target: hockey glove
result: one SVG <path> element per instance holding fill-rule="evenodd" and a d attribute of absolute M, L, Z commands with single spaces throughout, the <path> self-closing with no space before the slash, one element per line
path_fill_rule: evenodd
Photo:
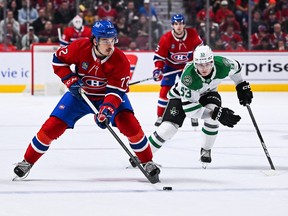
<path fill-rule="evenodd" d="M 104 104 L 102 104 L 99 108 L 99 113 L 95 115 L 95 120 L 98 126 L 103 129 L 106 129 L 106 124 L 108 124 L 110 123 L 110 119 L 112 116 L 114 112 L 114 106 L 112 104 L 108 103 Z"/>
<path fill-rule="evenodd" d="M 252 101 L 253 95 L 251 90 L 250 85 L 248 82 L 244 81 L 240 83 L 236 86 L 236 87 L 238 99 L 239 99 L 239 103 L 244 106 L 246 106 L 246 105 L 251 103 Z"/>
<path fill-rule="evenodd" d="M 241 117 L 238 115 L 234 115 L 234 111 L 230 110 L 229 108 L 217 107 L 213 110 L 212 117 L 213 120 L 217 120 L 222 124 L 225 126 L 232 127 L 232 128 L 240 121 Z"/>
<path fill-rule="evenodd" d="M 82 98 L 80 90 L 84 85 L 84 84 L 81 79 L 80 79 L 76 76 L 71 76 L 70 78 L 63 81 L 63 82 L 67 87 L 72 95 L 79 100 L 82 100 Z"/>
<path fill-rule="evenodd" d="M 158 68 L 154 70 L 153 73 L 153 77 L 154 81 L 161 81 L 163 78 L 163 73 L 162 69 L 158 69 Z"/>

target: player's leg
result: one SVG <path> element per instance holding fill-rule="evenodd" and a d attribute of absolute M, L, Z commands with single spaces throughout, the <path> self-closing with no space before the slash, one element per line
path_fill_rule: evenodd
<path fill-rule="evenodd" d="M 219 122 L 212 119 L 213 118 L 209 118 L 204 120 L 204 124 L 202 128 L 202 140 L 200 154 L 200 160 L 202 163 L 203 168 L 206 168 L 208 163 L 211 163 L 212 159 L 211 154 L 211 150 L 214 145 L 215 141 L 217 137 L 219 125 Z M 217 106 L 221 106 L 221 97 L 218 92 L 210 92 L 200 98 L 199 102 L 200 102 L 202 106 L 204 106 L 209 109 L 213 110 Z"/>
<path fill-rule="evenodd" d="M 116 111 L 115 114 L 111 120 L 112 126 L 117 126 L 120 132 L 128 138 L 129 144 L 131 148 L 146 170 L 153 176 L 160 174 L 160 170 L 155 164 L 152 160 L 153 156 L 150 145 L 149 146 L 148 140 L 138 120 L 135 116 L 132 110 L 132 107 L 128 98 L 126 94 L 123 98 L 123 102 L 124 101 Z"/>
<path fill-rule="evenodd" d="M 30 170 L 39 158 L 47 152 L 50 146 L 51 142 L 59 137 L 63 134 L 67 127 L 67 124 L 61 120 L 55 117 L 49 117 L 38 132 L 33 138 L 31 142 L 29 144 L 24 155 L 24 160 L 16 165 L 14 169 L 14 173 L 19 177 L 21 178 L 26 177 L 29 173 Z"/>
<path fill-rule="evenodd" d="M 173 137 L 177 132 L 179 127 L 181 127 L 183 123 L 186 116 L 182 108 L 181 100 L 179 99 L 170 99 L 164 114 L 162 123 L 158 127 L 149 137 L 149 141 L 151 144 L 152 151 L 153 153 L 160 149 L 165 142 Z"/>
<path fill-rule="evenodd" d="M 168 102 L 167 94 L 171 88 L 175 83 L 176 77 L 181 75 L 181 72 L 165 76 L 165 73 L 168 73 L 175 70 L 174 68 L 166 67 L 164 71 L 164 77 L 161 82 L 161 86 L 160 90 L 159 95 L 157 106 L 157 121 L 155 122 L 155 126 L 159 126 L 160 125 L 162 121 L 162 117 L 167 106 Z"/>
<path fill-rule="evenodd" d="M 63 134 L 67 128 L 73 128 L 76 121 L 85 115 L 92 112 L 88 105 L 82 101 L 77 100 L 76 98 L 72 96 L 70 92 L 67 92 L 61 99 L 56 106 L 49 117 L 29 144 L 24 155 L 24 160 L 16 164 L 14 171 L 17 176 L 21 178 L 25 178 L 28 174 L 33 165 L 37 162 L 39 158 L 47 152 L 52 142 Z"/>
<path fill-rule="evenodd" d="M 157 126 L 159 126 L 160 125 L 162 121 L 162 117 L 168 103 L 167 93 L 168 93 L 171 88 L 171 86 L 161 86 L 160 90 L 159 95 L 157 106 L 157 119 L 154 125 Z"/>

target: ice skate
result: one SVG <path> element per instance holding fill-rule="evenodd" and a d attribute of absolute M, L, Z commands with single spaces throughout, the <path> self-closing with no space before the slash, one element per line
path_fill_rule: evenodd
<path fill-rule="evenodd" d="M 202 148 L 201 147 L 200 156 L 200 160 L 202 163 L 202 168 L 206 169 L 208 164 L 211 163 L 212 159 L 211 158 L 211 148 L 210 150 L 206 150 Z"/>
<path fill-rule="evenodd" d="M 135 162 L 130 158 L 129 160 L 130 164 L 130 165 L 126 167 L 126 169 L 130 169 L 137 168 L 137 166 Z M 137 156 L 134 156 L 134 159 L 140 163 L 141 163 L 141 162 Z M 158 167 L 162 167 L 162 165 L 154 162 L 154 164 Z"/>
<path fill-rule="evenodd" d="M 21 162 L 17 163 L 14 169 L 14 172 L 16 175 L 17 176 L 13 178 L 13 182 L 15 180 L 21 180 L 25 179 L 28 175 L 30 171 L 31 167 L 32 169 L 33 164 L 28 163 L 28 162 L 24 160 Z"/>
<path fill-rule="evenodd" d="M 162 117 L 158 117 L 154 125 L 158 127 L 158 125 L 159 127 L 162 122 Z"/>
<path fill-rule="evenodd" d="M 155 183 L 159 182 L 159 178 L 160 170 L 157 166 L 153 161 L 150 161 L 144 164 L 143 165 L 143 166 L 145 170 L 151 177 Z"/>

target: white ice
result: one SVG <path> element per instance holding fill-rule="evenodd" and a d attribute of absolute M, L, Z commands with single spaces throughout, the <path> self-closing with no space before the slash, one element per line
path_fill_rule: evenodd
<path fill-rule="evenodd" d="M 9 94 L 0 94 L 0 120 L 0 216 L 113 216 L 188 216 L 261 216 L 286 215 L 288 211 L 288 126 L 287 103 L 288 93 L 271 93 L 255 92 L 251 108 L 276 170 L 276 175 L 269 175 L 271 170 L 270 165 L 264 152 L 246 107 L 240 106 L 235 92 L 226 93 L 222 92 L 223 105 L 232 109 L 243 118 L 234 129 L 220 126 L 218 137 L 212 152 L 212 162 L 206 170 L 202 169 L 199 160 L 202 121 L 197 129 L 192 128 L 188 119 L 172 140 L 168 141 L 154 156 L 154 161 L 162 165 L 160 177 L 162 183 L 154 184 L 149 183 L 138 169 L 125 169 L 129 165 L 128 156 L 108 130 L 102 130 L 94 124 L 92 115 L 87 116 L 78 122 L 74 130 L 68 130 L 64 135 L 54 142 L 47 153 L 35 164 L 27 178 L 23 181 L 12 181 L 14 164 L 22 160 L 26 148 L 33 137 L 59 100 L 60 96 L 33 96 Z M 157 93 L 129 93 L 135 112 L 146 134 L 151 134 L 155 129 Z M 173 187 L 173 191 L 162 191 L 163 186 Z M 127 144 L 127 140 L 115 129 L 120 138 Z"/>

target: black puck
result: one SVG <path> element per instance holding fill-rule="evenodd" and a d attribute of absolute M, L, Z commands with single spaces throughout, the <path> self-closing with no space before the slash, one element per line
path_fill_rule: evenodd
<path fill-rule="evenodd" d="M 172 190 L 172 187 L 163 187 L 163 190 L 170 190 L 168 191 Z"/>

